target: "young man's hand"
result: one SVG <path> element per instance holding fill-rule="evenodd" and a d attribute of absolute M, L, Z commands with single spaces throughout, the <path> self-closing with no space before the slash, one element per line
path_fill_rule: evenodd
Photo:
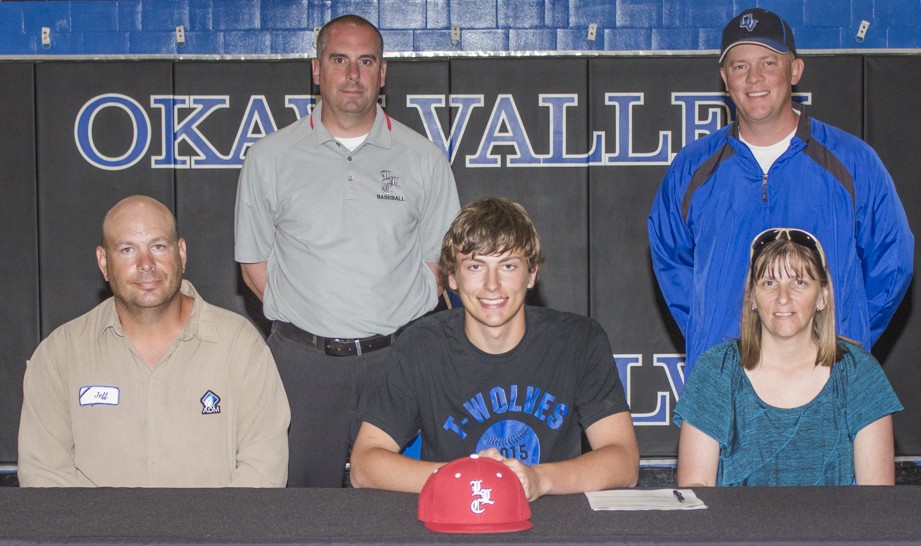
<path fill-rule="evenodd" d="M 526 465 L 516 458 L 506 458 L 495 448 L 489 448 L 478 453 L 479 456 L 496 460 L 503 463 L 513 471 L 519 479 L 524 489 L 528 501 L 534 501 L 545 493 L 541 489 L 541 482 L 539 473 L 533 468 Z"/>

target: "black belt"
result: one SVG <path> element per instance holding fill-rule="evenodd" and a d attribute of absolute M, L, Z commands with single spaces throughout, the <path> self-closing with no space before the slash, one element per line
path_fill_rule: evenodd
<path fill-rule="evenodd" d="M 304 331 L 290 323 L 274 320 L 271 331 L 280 333 L 296 342 L 324 351 L 328 356 L 350 356 L 359 355 L 388 347 L 395 341 L 405 328 L 401 328 L 392 334 L 388 335 L 377 335 L 364 338 L 326 338 Z"/>

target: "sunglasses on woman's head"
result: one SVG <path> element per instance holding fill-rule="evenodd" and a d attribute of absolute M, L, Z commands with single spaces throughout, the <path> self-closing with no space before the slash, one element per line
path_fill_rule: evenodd
<path fill-rule="evenodd" d="M 823 268 L 827 268 L 826 258 L 822 247 L 817 238 L 807 231 L 795 228 L 772 228 L 764 231 L 757 235 L 753 240 L 750 252 L 750 262 L 753 266 L 762 251 L 765 245 L 776 240 L 787 240 L 804 247 L 814 250 L 819 254 Z"/>

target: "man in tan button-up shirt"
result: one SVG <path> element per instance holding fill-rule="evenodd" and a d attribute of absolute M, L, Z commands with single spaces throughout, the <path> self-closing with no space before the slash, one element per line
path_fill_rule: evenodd
<path fill-rule="evenodd" d="M 287 433 L 290 417 L 288 402 L 271 355 L 259 332 L 243 317 L 206 303 L 182 276 L 186 259 L 185 241 L 177 235 L 174 215 L 161 203 L 148 197 L 132 196 L 116 204 L 104 218 L 102 245 L 97 248 L 98 265 L 115 295 L 82 316 L 58 328 L 40 344 L 28 364 L 24 384 L 24 398 L 19 435 L 19 479 L 22 486 L 213 487 L 230 486 L 281 487 L 286 484 L 288 452 Z"/>

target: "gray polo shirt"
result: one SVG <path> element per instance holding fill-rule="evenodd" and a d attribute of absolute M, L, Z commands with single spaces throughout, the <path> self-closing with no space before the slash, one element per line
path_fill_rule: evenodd
<path fill-rule="evenodd" d="M 239 180 L 236 206 L 235 259 L 241 263 L 267 262 L 267 281 L 264 297 L 264 313 L 268 319 L 290 322 L 304 330 L 326 337 L 364 337 L 376 334 L 388 334 L 431 309 L 436 301 L 436 280 L 424 263 L 437 261 L 442 237 L 460 208 L 454 178 L 443 152 L 427 139 L 377 109 L 375 122 L 365 142 L 352 152 L 343 146 L 322 126 L 320 102 L 313 114 L 269 135 L 250 147 Z"/>

